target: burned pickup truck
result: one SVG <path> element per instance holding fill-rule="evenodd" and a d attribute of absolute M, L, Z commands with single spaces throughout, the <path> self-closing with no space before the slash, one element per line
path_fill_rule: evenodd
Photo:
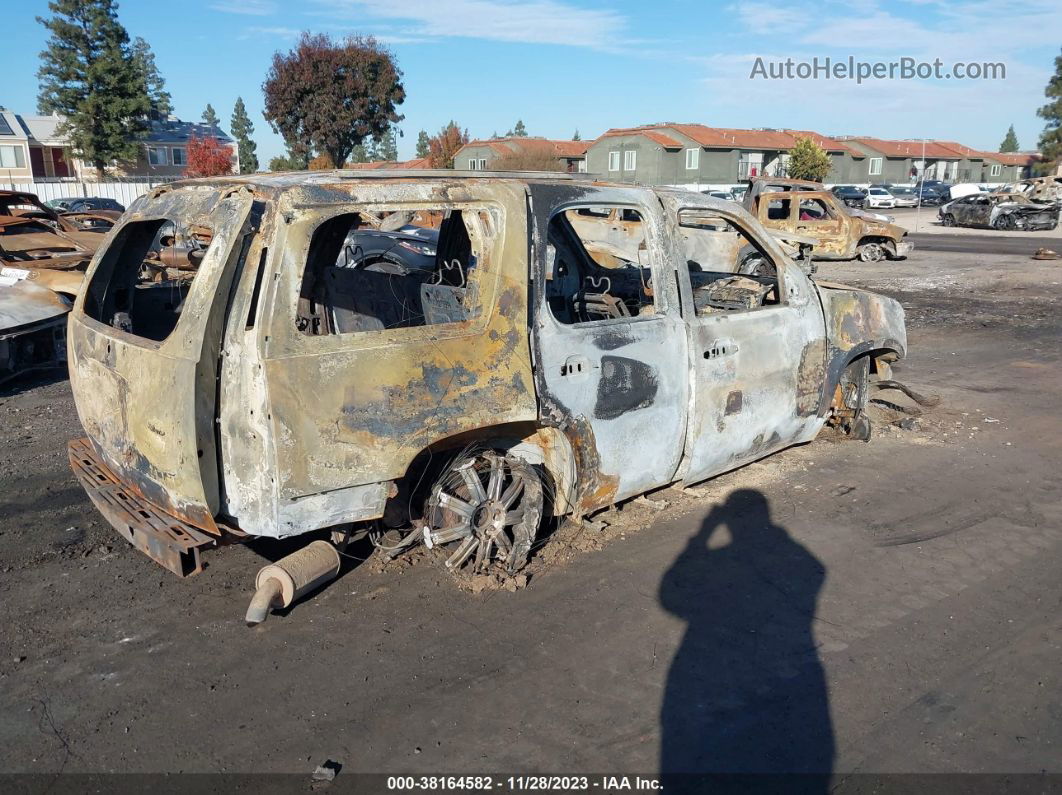
<path fill-rule="evenodd" d="M 761 178 L 752 181 L 744 199 L 744 206 L 767 229 L 815 238 L 819 243 L 813 247 L 812 257 L 817 260 L 849 260 L 857 258 L 864 262 L 875 262 L 887 259 L 903 259 L 914 247 L 906 238 L 907 230 L 874 213 L 847 207 L 834 193 L 825 190 L 822 184 L 802 180 Z"/>
<path fill-rule="evenodd" d="M 72 468 L 98 508 L 126 539 L 180 576 L 200 571 L 202 548 L 253 537 L 286 537 L 337 528 L 402 527 L 404 543 L 424 542 L 452 569 L 522 568 L 545 517 L 588 514 L 665 484 L 698 482 L 816 436 L 827 424 L 855 438 L 868 438 L 867 391 L 907 351 L 903 309 L 893 300 L 860 290 L 814 283 L 741 206 L 690 192 L 606 184 L 557 174 L 414 171 L 299 173 L 193 180 L 157 188 L 134 203 L 95 260 L 70 318 L 70 372 L 77 409 L 88 438 L 70 443 Z M 435 229 L 431 256 L 408 261 L 351 257 L 346 248 L 359 232 L 410 234 L 410 226 Z M 164 236 L 199 241 L 180 271 L 152 268 Z M 638 239 L 624 249 L 608 245 L 607 228 L 585 220 L 614 218 L 618 208 Z M 770 276 L 739 275 L 737 255 L 750 246 L 773 265 Z"/>

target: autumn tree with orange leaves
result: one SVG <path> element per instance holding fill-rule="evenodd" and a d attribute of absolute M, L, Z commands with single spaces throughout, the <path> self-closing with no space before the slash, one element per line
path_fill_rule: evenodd
<path fill-rule="evenodd" d="M 428 140 L 428 154 L 429 162 L 432 168 L 453 168 L 455 155 L 459 149 L 470 141 L 467 129 L 462 130 L 453 120 L 437 134 Z"/>
<path fill-rule="evenodd" d="M 189 140 L 187 148 L 187 166 L 182 175 L 189 177 L 207 177 L 231 174 L 233 152 L 232 147 L 220 143 L 215 136 L 207 136 L 200 138 L 193 135 Z"/>

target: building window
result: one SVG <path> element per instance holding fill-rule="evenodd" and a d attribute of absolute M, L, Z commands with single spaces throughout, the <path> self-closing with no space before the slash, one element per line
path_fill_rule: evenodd
<path fill-rule="evenodd" d="M 869 159 L 869 176 L 881 175 L 882 171 L 882 158 L 878 157 Z"/>
<path fill-rule="evenodd" d="M 608 170 L 611 172 L 619 170 L 620 164 L 620 151 L 610 151 L 608 154 Z"/>
<path fill-rule="evenodd" d="M 25 168 L 25 154 L 22 146 L 16 146 L 6 145 L 0 147 L 0 167 L 5 168 Z"/>
<path fill-rule="evenodd" d="M 579 173 L 586 173 L 587 169 L 586 160 L 585 159 L 577 161 L 577 166 L 576 171 Z"/>
<path fill-rule="evenodd" d="M 624 158 L 624 163 L 623 167 L 625 171 L 633 171 L 636 167 L 636 151 L 632 150 L 628 150 L 623 152 Z"/>
<path fill-rule="evenodd" d="M 468 170 L 477 170 L 477 160 L 474 158 L 470 158 L 468 162 Z"/>
<path fill-rule="evenodd" d="M 148 164 L 154 166 L 162 166 L 168 164 L 167 152 L 165 147 L 153 146 L 148 146 L 147 149 Z"/>
<path fill-rule="evenodd" d="M 485 170 L 487 166 L 487 161 L 484 157 L 478 160 L 478 170 Z"/>
<path fill-rule="evenodd" d="M 186 158 L 185 149 L 182 147 L 174 147 L 172 150 L 172 164 L 175 166 L 182 166 L 186 165 Z"/>
<path fill-rule="evenodd" d="M 990 176 L 996 177 L 1001 175 L 1001 164 L 992 164 L 990 170 Z"/>
<path fill-rule="evenodd" d="M 685 149 L 685 168 L 688 170 L 693 170 L 698 168 L 699 164 L 699 155 L 700 149 L 698 148 Z"/>

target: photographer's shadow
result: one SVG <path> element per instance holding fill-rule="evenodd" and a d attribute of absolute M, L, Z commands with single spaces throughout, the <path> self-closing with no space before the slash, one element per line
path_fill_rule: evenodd
<path fill-rule="evenodd" d="M 661 773 L 811 774 L 802 777 L 804 791 L 826 790 L 834 758 L 834 744 L 824 672 L 816 653 L 811 625 L 826 571 L 816 558 L 772 521 L 767 498 L 757 490 L 735 490 L 723 505 L 714 508 L 664 577 L 659 593 L 663 607 L 689 624 L 669 672 L 661 714 Z"/>

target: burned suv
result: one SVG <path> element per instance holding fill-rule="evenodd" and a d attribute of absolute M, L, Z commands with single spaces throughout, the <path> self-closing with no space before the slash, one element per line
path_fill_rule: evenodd
<path fill-rule="evenodd" d="M 179 575 L 199 572 L 201 548 L 257 536 L 284 537 L 372 522 L 405 529 L 404 539 L 443 549 L 446 566 L 519 570 L 547 516 L 582 516 L 664 484 L 701 481 L 817 435 L 825 424 L 865 439 L 869 426 L 864 412 L 868 382 L 906 352 L 904 316 L 898 302 L 860 290 L 815 284 L 742 207 L 692 192 L 605 184 L 565 175 L 435 171 L 255 175 L 186 181 L 157 188 L 134 203 L 95 258 L 70 318 L 70 371 L 77 409 L 88 438 L 70 443 L 71 465 L 98 508 L 125 538 Z M 349 256 L 347 246 L 360 230 L 385 233 L 412 227 L 435 230 L 432 266 L 412 268 Z M 768 277 L 738 274 L 739 256 L 750 247 L 773 265 Z"/>

